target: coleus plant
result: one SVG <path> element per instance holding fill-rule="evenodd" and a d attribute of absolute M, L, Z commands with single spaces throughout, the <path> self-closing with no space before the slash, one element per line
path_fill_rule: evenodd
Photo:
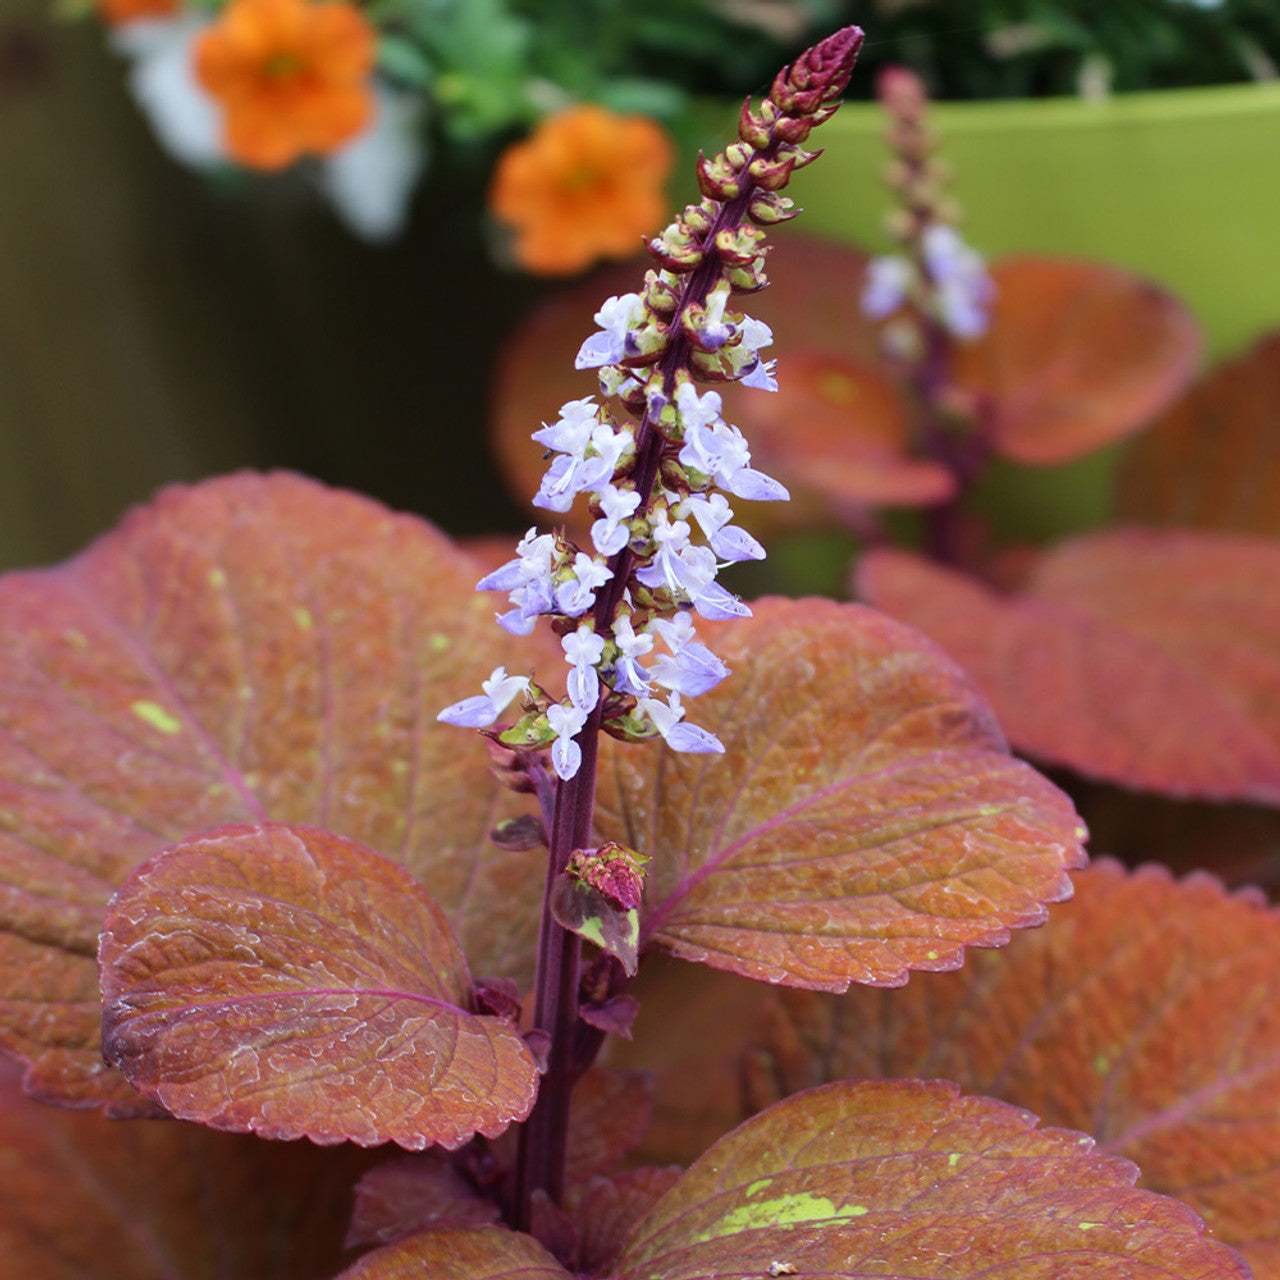
<path fill-rule="evenodd" d="M 0 1114 L 0 1269 L 26 1277 L 690 1277 L 714 1275 L 1242 1277 L 1275 1263 L 1273 1130 L 1206 1152 L 1202 1127 L 1241 1106 L 1274 1107 L 1276 918 L 1254 899 L 1106 867 L 1088 876 L 1073 928 L 1036 932 L 1015 966 L 985 967 L 936 1019 L 908 996 L 896 1023 L 842 992 L 960 968 L 969 946 L 999 947 L 1068 896 L 1085 834 L 1066 796 L 1008 752 L 988 706 L 962 671 L 920 634 L 861 605 L 766 599 L 749 608 L 714 580 L 719 563 L 762 550 L 729 522 L 728 498 L 780 498 L 706 382 L 771 387 L 766 327 L 731 306 L 765 285 L 762 228 L 795 212 L 781 192 L 847 81 L 862 33 L 850 27 L 805 53 L 741 119 L 739 142 L 698 169 L 704 199 L 650 245 L 657 262 L 640 292 L 610 298 L 578 361 L 597 370 L 602 401 L 572 399 L 536 437 L 556 455 L 538 492 L 551 511 L 590 508 L 590 543 L 530 531 L 513 560 L 485 569 L 425 523 L 293 476 L 240 475 L 167 492 L 69 564 L 0 582 L 1 1044 L 27 1067 Z M 654 1099 L 645 1073 L 595 1062 L 603 1044 L 663 1039 L 630 979 L 662 952 L 738 985 L 718 1008 L 690 984 L 682 1007 L 708 1034 L 743 989 L 793 988 L 741 1050 L 755 1115 L 679 1169 L 635 1161 Z M 1066 1096 L 1076 1130 L 1045 1127 L 1013 1100 L 1023 1087 L 1056 1124 Z M 1137 1187 L 1135 1153 L 1150 1154 L 1148 1180 L 1192 1204 Z M 1134 919 L 1172 925 L 1131 946 Z M 489 588 L 510 597 L 496 628 Z M 1192 938 L 1222 964 L 1194 965 Z"/>

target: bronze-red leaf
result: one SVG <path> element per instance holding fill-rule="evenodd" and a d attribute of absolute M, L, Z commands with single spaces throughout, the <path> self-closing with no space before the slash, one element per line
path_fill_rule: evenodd
<path fill-rule="evenodd" d="M 1167 412 L 1135 444 L 1126 457 L 1118 480 L 1117 503 L 1121 519 L 1157 524 L 1172 524 L 1280 536 L 1280 332 L 1273 332 L 1258 340 L 1247 353 L 1217 368 Z"/>
<path fill-rule="evenodd" d="M 1131 874 L 1106 861 L 1080 873 L 1075 900 L 1059 910 L 1045 929 L 1019 935 L 1005 952 L 976 954 L 957 974 L 920 976 L 899 993 L 852 992 L 837 999 L 798 992 L 780 994 L 764 1025 L 752 1075 L 756 1105 L 789 1092 L 843 1077 L 946 1075 L 967 1090 L 988 1093 L 1033 1110 L 1047 1122 L 1086 1130 L 1104 1150 L 1137 1162 L 1143 1186 L 1183 1200 L 1204 1218 L 1216 1237 L 1242 1250 L 1260 1280 L 1280 1278 L 1280 918 L 1256 892 L 1231 895 L 1203 872 L 1175 882 L 1164 869 L 1149 866 Z"/>
<path fill-rule="evenodd" d="M 992 703 L 1014 747 L 1042 761 L 1069 766 L 1089 776 L 1181 797 L 1280 803 L 1280 561 L 1280 542 L 1223 533 L 1122 529 L 1072 540 L 1055 547 L 1034 565 L 1020 594 L 1004 599 L 974 580 L 904 552 L 884 549 L 865 556 L 856 579 L 863 598 L 927 632 L 973 675 Z"/>
<path fill-rule="evenodd" d="M 1097 1152 L 1089 1138 L 1061 1129 L 1039 1129 L 1032 1115 L 988 1098 L 958 1097 L 955 1086 L 937 1080 L 840 1082 L 797 1094 L 771 1107 L 716 1143 L 664 1196 L 635 1229 L 612 1273 L 619 1280 L 691 1280 L 695 1277 L 805 1275 L 953 1280 L 1016 1276 L 1023 1280 L 1089 1276 L 1094 1280 L 1170 1277 L 1243 1280 L 1249 1271 L 1236 1252 L 1206 1237 L 1202 1224 L 1185 1205 L 1132 1187 L 1137 1172 L 1129 1162 Z"/>
<path fill-rule="evenodd" d="M 704 630 L 734 675 L 690 706 L 691 716 L 722 739 L 725 755 L 695 756 L 609 744 L 603 753 L 597 816 L 605 835 L 651 855 L 641 942 L 757 979 L 839 991 L 853 982 L 898 986 L 912 969 L 947 969 L 960 965 L 965 946 L 1004 944 L 1011 929 L 1044 922 L 1047 904 L 1070 894 L 1066 870 L 1083 862 L 1083 830 L 1066 796 L 1008 754 L 989 710 L 965 676 L 922 636 L 869 609 L 819 600 L 756 602 L 754 618 Z"/>
<path fill-rule="evenodd" d="M 533 807 L 489 778 L 481 736 L 436 723 L 437 710 L 470 694 L 496 665 L 562 667 L 558 651 L 537 636 L 514 642 L 493 624 L 493 601 L 473 589 L 479 573 L 471 560 L 425 522 L 295 476 L 243 474 L 165 491 L 77 558 L 55 569 L 8 575 L 0 583 L 0 1044 L 29 1062 L 28 1085 L 44 1099 L 82 1105 L 105 1101 L 121 1114 L 149 1108 L 100 1058 L 96 942 L 106 901 L 133 867 L 188 834 L 227 822 L 274 820 L 318 824 L 402 862 L 443 907 L 478 973 L 527 978 L 537 927 L 537 902 L 521 890 L 542 874 L 538 852 L 505 852 L 488 843 L 496 822 Z"/>
<path fill-rule="evenodd" d="M 1002 456 L 1025 464 L 1050 465 L 1076 458 L 1146 426 L 1185 389 L 1194 375 L 1202 346 L 1198 328 L 1185 307 L 1170 294 L 1150 283 L 1104 264 L 1031 257 L 1004 258 L 991 269 L 997 294 L 987 332 L 979 341 L 958 347 L 955 372 L 958 384 L 981 405 L 991 443 Z"/>
<path fill-rule="evenodd" d="M 471 985 L 466 962 L 440 908 L 404 869 L 360 846 L 321 830 L 279 825 L 227 828 L 189 839 L 147 862 L 132 875 L 108 906 L 99 952 L 102 982 L 104 1056 L 143 1094 L 182 1119 L 273 1138 L 376 1145 L 392 1141 L 415 1151 L 436 1143 L 454 1149 L 478 1133 L 493 1137 L 529 1113 L 537 1090 L 537 1067 L 516 1026 L 506 1019 L 470 1013 Z"/>

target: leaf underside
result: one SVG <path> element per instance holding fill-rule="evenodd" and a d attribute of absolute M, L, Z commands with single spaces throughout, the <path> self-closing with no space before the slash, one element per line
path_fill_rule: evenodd
<path fill-rule="evenodd" d="M 542 665 L 550 676 L 563 664 L 538 636 L 515 643 L 492 623 L 492 601 L 473 590 L 479 573 L 469 559 L 426 523 L 295 476 L 243 474 L 165 491 L 69 564 L 0 579 L 0 1046 L 29 1062 L 28 1086 L 43 1099 L 79 1105 L 105 1102 L 119 1115 L 150 1108 L 100 1060 L 96 946 L 106 901 L 137 864 L 187 835 L 229 822 L 313 823 L 366 844 L 405 866 L 442 905 L 478 973 L 527 978 L 537 918 L 522 891 L 542 873 L 538 852 L 503 852 L 487 840 L 494 822 L 529 808 L 488 777 L 486 748 L 479 736 L 436 723 L 437 710 L 471 693 L 498 663 Z"/>
<path fill-rule="evenodd" d="M 851 992 L 840 999 L 800 992 L 780 993 L 759 1020 L 748 1076 L 755 1104 L 841 1077 L 942 1076 L 1032 1110 L 1045 1121 L 1088 1131 L 1105 1152 L 1124 1156 L 1140 1166 L 1143 1186 L 1187 1202 L 1221 1240 L 1242 1250 L 1260 1280 L 1280 1279 L 1280 977 L 1280 918 L 1256 892 L 1231 895 L 1203 872 L 1175 882 L 1164 869 L 1149 865 L 1132 874 L 1104 861 L 1078 876 L 1076 899 L 1056 912 L 1048 928 L 1019 935 L 1005 952 L 975 955 L 959 973 L 918 977 L 902 993 Z"/>
<path fill-rule="evenodd" d="M 1070 894 L 1065 870 L 1083 863 L 1083 831 L 1067 799 L 1031 769 L 1009 757 L 989 711 L 968 679 L 920 635 L 865 607 L 820 601 L 757 601 L 754 618 L 723 627 L 699 624 L 734 675 L 689 709 L 727 747 L 724 756 L 686 756 L 607 745 L 602 755 L 596 819 L 604 835 L 652 855 L 640 943 L 757 979 L 841 991 L 852 982 L 899 986 L 912 969 L 949 969 L 960 964 L 965 946 L 1004 944 L 1012 928 L 1043 923 L 1047 904 Z"/>
<path fill-rule="evenodd" d="M 232 826 L 189 839 L 143 864 L 110 901 L 100 946 L 104 1055 L 141 1093 L 182 1119 L 271 1138 L 400 1145 L 415 1151 L 436 1143 L 454 1149 L 479 1132 L 492 1137 L 529 1112 L 537 1092 L 537 1067 L 516 1027 L 504 1018 L 473 1015 L 467 964 L 439 907 L 405 870 L 358 845 L 320 830 L 277 824 L 263 827 Z"/>
<path fill-rule="evenodd" d="M 864 557 L 858 569 L 858 590 L 870 602 L 930 634 L 971 674 L 989 697 L 1014 747 L 1044 761 L 1069 766 L 1088 776 L 1180 797 L 1280 803 L 1280 565 L 1280 543 L 1234 534 L 1133 528 L 1082 537 L 1060 544 L 1035 563 L 1020 595 L 1001 598 L 971 578 L 897 550 L 877 550 Z"/>

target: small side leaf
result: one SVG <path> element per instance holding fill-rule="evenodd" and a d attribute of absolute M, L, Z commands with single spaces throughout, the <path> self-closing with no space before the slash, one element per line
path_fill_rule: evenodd
<path fill-rule="evenodd" d="M 1234 1251 L 1205 1237 L 1201 1221 L 1183 1204 L 1132 1187 L 1137 1170 L 1126 1161 L 1098 1153 L 1089 1138 L 1063 1130 L 1037 1129 L 1034 1116 L 991 1099 L 958 1096 L 955 1086 L 939 1081 L 899 1080 L 831 1084 L 786 1099 L 724 1137 L 696 1162 L 638 1225 L 612 1271 L 617 1280 L 686 1280 L 711 1275 L 748 1277 L 784 1274 L 958 1280 L 1012 1276 L 1025 1280 L 1086 1276 L 1093 1280 L 1131 1280 L 1135 1277 L 1245 1280 L 1249 1270 Z"/>
<path fill-rule="evenodd" d="M 470 1226 L 496 1223 L 502 1214 L 495 1200 L 483 1197 L 442 1153 L 434 1151 L 388 1159 L 367 1172 L 357 1184 L 351 1224 L 345 1242 L 350 1247 L 393 1243 L 415 1233 L 439 1225 Z"/>
<path fill-rule="evenodd" d="M 1241 535 L 1195 531 L 1121 529 L 1063 542 L 1036 562 L 1020 595 L 1003 599 L 977 581 L 904 552 L 881 548 L 862 558 L 856 583 L 865 599 L 927 632 L 973 675 L 992 702 L 1014 747 L 1048 763 L 1067 765 L 1086 775 L 1175 796 L 1280 804 L 1280 596 L 1280 543 Z"/>
<path fill-rule="evenodd" d="M 604 1276 L 611 1272 L 623 1245 L 633 1228 L 683 1174 L 678 1167 L 644 1167 L 627 1171 L 610 1178 L 597 1178 L 570 1198 L 570 1209 L 577 1236 L 575 1271 L 590 1276 Z"/>
<path fill-rule="evenodd" d="M 698 624 L 735 674 L 696 703 L 696 720 L 721 738 L 724 756 L 695 756 L 605 744 L 596 817 L 604 835 L 652 856 L 640 942 L 757 979 L 827 990 L 845 990 L 850 982 L 900 986 L 910 970 L 958 967 L 966 945 L 1003 945 L 1013 928 L 1043 923 L 1047 904 L 1070 895 L 1066 870 L 1083 863 L 1083 830 L 1067 798 L 1027 766 L 1010 757 L 989 710 L 967 677 L 922 636 L 869 609 L 817 600 L 767 600 L 753 604 L 754 617 L 722 628 Z"/>
<path fill-rule="evenodd" d="M 497 1227 L 443 1228 L 425 1232 L 372 1252 L 336 1276 L 334 1280 L 405 1280 L 409 1277 L 428 1277 L 432 1280 L 573 1280 L 569 1272 L 531 1236 Z"/>
<path fill-rule="evenodd" d="M 1200 332 L 1186 309 L 1173 296 L 1149 282 L 1102 264 L 1019 256 L 1003 260 L 991 269 L 997 295 L 987 333 L 976 342 L 958 348 L 956 371 L 957 383 L 979 403 L 992 446 L 1004 456 L 1027 465 L 1051 465 L 1077 458 L 1144 427 L 1182 392 L 1194 375 L 1201 348 Z"/>
<path fill-rule="evenodd" d="M 536 1093 L 537 1069 L 522 1039 L 510 1021 L 470 1013 L 471 983 L 464 958 L 439 907 L 407 872 L 359 845 L 318 829 L 275 825 L 230 827 L 189 839 L 142 865 L 110 903 L 100 945 L 104 1054 L 141 1092 L 178 1117 L 273 1138 L 308 1137 L 318 1142 L 396 1143 L 414 1150 L 437 1143 L 454 1149 L 478 1132 L 492 1137 L 529 1113 Z"/>

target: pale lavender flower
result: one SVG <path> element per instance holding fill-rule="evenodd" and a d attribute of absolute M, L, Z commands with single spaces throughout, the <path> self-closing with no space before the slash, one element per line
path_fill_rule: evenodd
<path fill-rule="evenodd" d="M 629 529 L 620 523 L 632 516 L 640 503 L 640 495 L 635 489 L 622 489 L 610 484 L 601 487 L 596 494 L 603 515 L 593 523 L 591 534 L 593 544 L 597 552 L 606 557 L 617 554 L 627 544 L 630 534 Z"/>
<path fill-rule="evenodd" d="M 574 706 L 584 713 L 589 713 L 597 704 L 599 697 L 599 680 L 596 667 L 602 657 L 605 641 L 586 624 L 582 624 L 576 631 L 563 637 L 561 643 L 566 661 L 572 666 L 567 682 L 567 691 Z"/>
<path fill-rule="evenodd" d="M 740 528 L 729 526 L 734 514 L 723 494 L 713 493 L 708 497 L 696 494 L 691 495 L 680 505 L 679 514 L 691 516 L 698 524 L 716 555 L 724 562 L 733 563 L 750 559 L 764 559 L 766 554 L 762 545 L 753 537 Z"/>
<path fill-rule="evenodd" d="M 660 507 L 655 514 L 657 518 L 652 527 L 652 537 L 658 545 L 651 564 L 637 571 L 637 578 L 644 585 L 657 589 L 664 587 L 676 594 L 682 589 L 683 571 L 680 560 L 680 553 L 688 546 L 691 529 L 687 522 L 680 520 L 671 520 L 665 507 Z"/>
<path fill-rule="evenodd" d="M 629 616 L 622 615 L 615 621 L 613 631 L 615 643 L 620 653 L 614 664 L 614 687 L 618 692 L 630 694 L 639 697 L 648 693 L 650 685 L 646 669 L 640 665 L 638 659 L 651 652 L 654 646 L 654 638 L 648 634 L 635 632 Z"/>
<path fill-rule="evenodd" d="M 700 342 L 704 349 L 711 351 L 717 350 L 734 337 L 738 330 L 736 325 L 724 319 L 724 313 L 731 289 L 727 282 L 723 282 L 711 290 L 708 297 L 702 321 L 698 328 Z"/>
<path fill-rule="evenodd" d="M 683 647 L 691 641 L 695 633 L 695 628 L 691 617 L 687 611 L 680 611 L 670 618 L 656 617 L 652 618 L 645 627 L 646 632 L 655 633 L 661 638 L 673 655 L 679 654 Z"/>
<path fill-rule="evenodd" d="M 559 611 L 570 617 L 579 617 L 595 604 L 595 591 L 609 581 L 612 574 L 605 564 L 596 560 L 582 552 L 578 552 L 568 576 L 555 588 L 554 599 Z"/>
<path fill-rule="evenodd" d="M 676 656 L 660 655 L 653 664 L 653 679 L 654 683 L 689 697 L 699 696 L 713 688 L 730 674 L 730 669 L 710 650 L 700 643 L 692 642 L 683 646 Z"/>
<path fill-rule="evenodd" d="M 665 556 L 660 566 L 655 555 L 655 563 L 636 570 L 636 576 L 642 584 L 653 589 L 667 588 L 678 599 L 683 595 L 701 616 L 709 620 L 750 616 L 751 611 L 743 602 L 716 582 L 717 561 L 714 553 L 708 548 L 686 543 L 677 554 Z"/>
<path fill-rule="evenodd" d="M 714 735 L 698 726 L 684 722 L 684 713 L 679 692 L 671 691 L 666 702 L 653 698 L 640 698 L 637 703 L 637 710 L 646 716 L 663 739 L 673 751 L 689 753 L 724 753 L 723 744 Z"/>
<path fill-rule="evenodd" d="M 564 403 L 559 410 L 560 417 L 554 424 L 548 425 L 544 423 L 542 428 L 531 435 L 533 440 L 551 449 L 581 459 L 591 439 L 592 432 L 599 423 L 598 408 L 594 403 L 594 396 Z"/>
<path fill-rule="evenodd" d="M 539 489 L 532 501 L 535 506 L 562 513 L 570 511 L 577 493 L 593 489 L 610 478 L 613 470 L 602 457 L 578 458 L 568 454 L 558 454 L 545 474 Z"/>
<path fill-rule="evenodd" d="M 582 756 L 580 745 L 573 739 L 585 725 L 588 713 L 571 704 L 567 706 L 559 703 L 550 705 L 546 712 L 548 723 L 556 738 L 551 750 L 553 766 L 559 778 L 565 782 L 575 776 L 581 766 Z"/>
<path fill-rule="evenodd" d="M 517 556 L 477 582 L 476 590 L 508 590 L 510 603 L 517 607 L 498 617 L 498 621 L 510 634 L 523 635 L 530 634 L 538 616 L 550 612 L 554 606 L 554 591 L 553 576 L 558 566 L 559 555 L 554 536 L 550 534 L 538 535 L 535 528 L 530 528 L 517 547 Z"/>
<path fill-rule="evenodd" d="M 483 693 L 457 702 L 438 713 L 436 720 L 462 727 L 481 728 L 494 724 L 514 699 L 528 689 L 530 682 L 527 677 L 508 676 L 504 667 L 498 666 L 482 684 Z"/>
<path fill-rule="evenodd" d="M 581 346 L 575 360 L 575 369 L 587 369 L 616 364 L 626 358 L 628 335 L 632 327 L 640 322 L 644 315 L 643 302 L 638 294 L 629 293 L 623 295 L 610 297 L 593 318 L 602 331 L 588 337 Z"/>
<path fill-rule="evenodd" d="M 778 385 L 774 372 L 777 364 L 776 360 L 761 361 L 758 355 L 759 350 L 773 343 L 772 331 L 768 324 L 748 316 L 743 321 L 740 346 L 757 359 L 740 379 L 743 385 L 776 393 Z"/>
<path fill-rule="evenodd" d="M 682 425 L 686 431 L 696 427 L 711 427 L 721 418 L 722 408 L 722 398 L 716 391 L 708 391 L 700 395 L 692 382 L 684 382 L 678 388 L 675 395 L 677 409 Z"/>

